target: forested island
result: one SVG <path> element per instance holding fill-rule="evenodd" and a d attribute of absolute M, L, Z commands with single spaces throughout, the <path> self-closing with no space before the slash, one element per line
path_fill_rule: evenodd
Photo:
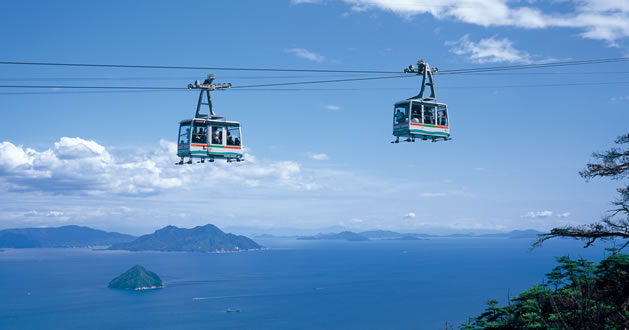
<path fill-rule="evenodd" d="M 172 226 L 168 226 L 158 230 L 152 234 L 144 235 L 131 242 L 115 244 L 108 249 L 113 250 L 146 251 L 159 251 L 172 252 L 176 251 L 199 252 L 211 252 L 215 253 L 244 251 L 261 249 L 262 247 L 252 240 L 244 236 L 225 233 L 211 223 L 204 226 L 199 226 L 189 229 Z"/>
<path fill-rule="evenodd" d="M 140 265 L 136 265 L 113 280 L 109 283 L 108 288 L 128 290 L 143 290 L 163 288 L 163 284 L 159 276 L 153 272 L 146 269 Z"/>

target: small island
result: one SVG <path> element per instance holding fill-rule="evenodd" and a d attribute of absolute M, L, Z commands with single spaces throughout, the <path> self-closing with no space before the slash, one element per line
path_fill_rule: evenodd
<path fill-rule="evenodd" d="M 146 269 L 140 265 L 136 265 L 126 272 L 112 280 L 109 284 L 107 288 L 130 290 L 145 290 L 163 288 L 162 282 L 158 275 Z"/>

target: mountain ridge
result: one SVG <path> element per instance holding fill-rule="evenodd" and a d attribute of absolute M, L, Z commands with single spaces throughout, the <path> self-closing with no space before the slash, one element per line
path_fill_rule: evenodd
<path fill-rule="evenodd" d="M 248 237 L 229 233 L 225 233 L 217 227 L 211 224 L 203 225 L 188 229 L 170 225 L 157 230 L 151 234 L 143 235 L 130 242 L 114 244 L 108 249 L 113 250 L 146 251 L 154 251 L 175 252 L 179 251 L 200 252 L 232 252 L 261 249 L 262 247 Z"/>
<path fill-rule="evenodd" d="M 135 236 L 113 232 L 108 232 L 88 227 L 73 225 L 66 226 L 39 228 L 17 228 L 0 230 L 0 248 L 59 248 L 82 247 L 104 245 L 110 245 L 118 243 L 130 241 L 136 238 Z"/>

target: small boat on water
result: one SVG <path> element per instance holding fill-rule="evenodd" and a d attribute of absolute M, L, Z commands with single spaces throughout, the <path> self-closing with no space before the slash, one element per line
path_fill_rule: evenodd
<path fill-rule="evenodd" d="M 240 312 L 240 309 L 235 309 L 230 308 L 226 309 L 226 312 Z"/>

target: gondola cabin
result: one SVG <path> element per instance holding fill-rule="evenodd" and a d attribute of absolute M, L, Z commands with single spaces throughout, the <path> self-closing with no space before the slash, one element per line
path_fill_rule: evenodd
<path fill-rule="evenodd" d="M 206 159 L 213 163 L 215 159 L 224 159 L 228 162 L 237 161 L 237 162 L 244 161 L 241 127 L 239 122 L 231 121 L 227 121 L 225 117 L 217 116 L 213 109 L 210 92 L 232 87 L 230 83 L 216 84 L 213 83 L 214 75 L 209 75 L 202 85 L 198 80 L 193 84 L 188 85 L 188 89 L 199 89 L 200 91 L 195 115 L 193 119 L 182 120 L 179 125 L 177 141 L 177 155 L 182 159 L 175 165 L 183 165 L 185 156 L 190 159 L 185 164 L 192 164 L 194 158 L 200 159 L 198 163 L 204 163 Z M 202 105 L 207 105 L 209 110 L 209 114 L 201 114 Z M 207 101 L 202 101 L 205 94 Z"/>
<path fill-rule="evenodd" d="M 401 137 L 413 142 L 417 139 L 437 141 L 438 140 L 446 140 L 450 139 L 449 121 L 448 114 L 447 105 L 443 103 L 439 103 L 432 101 L 410 99 L 396 103 L 394 107 L 393 124 L 393 135 L 399 139 Z"/>
<path fill-rule="evenodd" d="M 397 138 L 393 143 L 400 143 L 400 137 L 405 138 L 404 142 L 415 142 L 416 139 L 427 140 L 434 142 L 442 140 L 445 141 L 450 140 L 450 125 L 447 105 L 436 101 L 435 87 L 432 74 L 437 71 L 437 68 L 432 68 L 422 60 L 419 59 L 417 68 L 410 66 L 403 71 L 406 73 L 413 73 L 422 76 L 422 83 L 419 94 L 406 100 L 398 102 L 394 105 L 393 122 L 393 135 Z M 430 95 L 424 96 L 426 90 L 430 91 Z"/>
<path fill-rule="evenodd" d="M 201 158 L 201 162 L 204 162 L 206 158 L 211 162 L 217 159 L 225 159 L 229 162 L 243 160 L 243 155 L 242 136 L 239 122 L 227 121 L 224 117 L 216 116 L 209 116 L 209 118 L 196 118 L 181 121 L 179 127 L 178 145 L 177 154 L 180 158 L 189 157 Z"/>

